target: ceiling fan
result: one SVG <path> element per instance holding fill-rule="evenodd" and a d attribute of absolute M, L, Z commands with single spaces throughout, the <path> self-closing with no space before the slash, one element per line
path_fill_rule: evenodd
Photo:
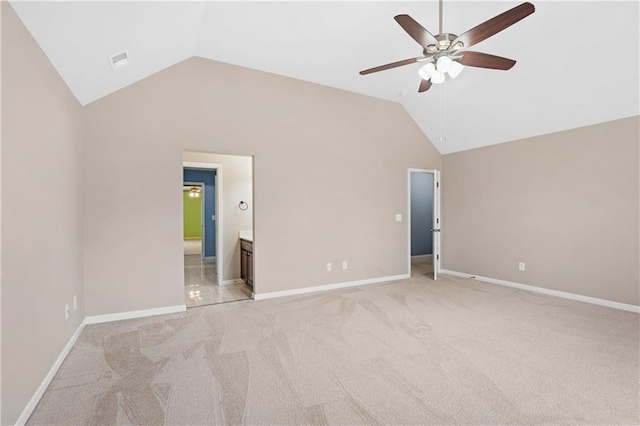
<path fill-rule="evenodd" d="M 183 188 L 183 192 L 187 194 L 191 198 L 200 198 L 201 188 L 197 186 L 192 186 L 190 187 L 186 186 L 184 187 Z"/>
<path fill-rule="evenodd" d="M 443 0 L 439 1 L 439 34 L 433 35 L 407 14 L 403 14 L 393 17 L 398 23 L 423 49 L 423 55 L 419 57 L 403 60 L 361 71 L 361 76 L 419 62 L 427 62 L 418 72 L 422 79 L 418 91 L 425 92 L 434 84 L 444 83 L 447 73 L 453 79 L 462 71 L 464 65 L 473 67 L 503 70 L 508 70 L 514 66 L 517 61 L 485 53 L 470 51 L 460 51 L 474 45 L 490 37 L 516 23 L 534 12 L 535 8 L 532 3 L 526 2 L 521 4 L 476 26 L 459 36 L 449 33 L 444 33 L 442 28 L 443 16 L 442 4 Z"/>

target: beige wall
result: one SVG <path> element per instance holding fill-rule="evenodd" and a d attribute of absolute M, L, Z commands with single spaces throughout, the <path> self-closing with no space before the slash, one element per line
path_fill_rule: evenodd
<path fill-rule="evenodd" d="M 399 104 L 205 59 L 192 58 L 84 107 L 87 115 L 87 147 L 84 154 L 84 274 L 87 314 L 91 315 L 183 304 L 181 202 L 175 195 L 181 189 L 182 150 L 254 156 L 255 208 L 255 291 L 260 293 L 407 273 L 407 224 L 395 222 L 394 213 L 407 213 L 407 167 L 441 168 L 441 156 Z M 349 260 L 349 270 L 325 271 L 325 262 Z M 133 180 L 146 190 L 133 193 L 128 188 Z M 132 210 L 128 200 L 134 197 L 139 208 Z"/>
<path fill-rule="evenodd" d="M 84 317 L 81 281 L 78 157 L 82 127 L 81 107 L 7 2 L 2 2 L 2 284 L 2 424 L 13 424 L 28 402 Z M 71 303 L 74 295 L 79 296 L 80 310 L 73 312 L 67 321 L 64 317 L 64 306 Z"/>
<path fill-rule="evenodd" d="M 223 274 L 226 281 L 240 279 L 240 259 L 239 230 L 253 230 L 253 206 L 252 157 L 236 156 L 190 152 L 185 152 L 183 156 L 184 161 L 214 163 L 222 166 L 218 173 L 218 178 L 221 189 L 222 198 Z M 240 210 L 238 206 L 241 200 L 248 204 L 247 210 Z M 220 261 L 220 257 L 217 253 L 217 261 Z M 216 206 L 218 212 L 220 206 Z M 217 216 L 218 222 L 221 217 Z"/>
<path fill-rule="evenodd" d="M 443 156 L 442 196 L 443 200 L 443 267 L 452 270 L 635 305 L 640 305 L 639 253 L 639 117 L 634 117 L 601 124 Z M 518 271 L 518 261 L 526 262 L 526 272 Z"/>

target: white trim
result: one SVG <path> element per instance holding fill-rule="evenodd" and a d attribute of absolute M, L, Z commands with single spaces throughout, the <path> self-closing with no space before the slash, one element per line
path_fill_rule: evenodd
<path fill-rule="evenodd" d="M 439 171 L 435 169 L 408 168 L 407 181 L 407 215 L 408 255 L 408 275 L 411 276 L 411 259 L 420 257 L 422 255 L 416 256 L 411 256 L 411 173 L 429 173 L 433 175 L 434 188 L 433 195 L 433 221 L 432 228 L 436 228 L 436 220 L 440 218 L 439 203 L 439 192 L 435 191 L 436 184 L 439 182 Z M 437 263 L 434 260 L 434 279 L 436 279 L 439 268 L 439 263 L 442 257 L 441 255 Z M 436 252 L 435 237 L 438 237 L 439 242 L 439 235 L 433 234 L 434 242 L 432 249 L 433 254 L 427 256 L 433 256 Z M 441 222 L 437 227 L 441 228 Z"/>
<path fill-rule="evenodd" d="M 222 285 L 228 285 L 240 283 L 244 283 L 244 280 L 240 278 L 238 278 L 236 279 L 226 280 L 222 281 Z"/>
<path fill-rule="evenodd" d="M 593 304 L 631 312 L 640 313 L 640 306 L 611 301 L 577 294 L 528 285 L 502 280 L 486 277 L 464 273 L 442 269 L 441 273 L 465 278 L 469 278 L 488 283 L 505 286 L 547 295 Z"/>
<path fill-rule="evenodd" d="M 220 284 L 224 276 L 223 269 L 224 264 L 223 259 L 224 251 L 223 246 L 224 238 L 223 215 L 223 169 L 221 164 L 215 164 L 216 168 L 215 181 L 215 211 L 216 251 L 216 272 L 218 279 L 218 284 Z"/>
<path fill-rule="evenodd" d="M 218 260 L 216 264 L 216 272 L 218 279 L 217 285 L 222 285 L 223 269 L 223 243 L 224 239 L 223 232 L 223 184 L 223 168 L 222 164 L 215 163 L 197 162 L 183 161 L 183 169 L 186 168 L 212 170 L 216 170 L 215 177 L 215 211 L 214 213 L 216 218 L 215 223 L 216 243 L 216 255 Z"/>
<path fill-rule="evenodd" d="M 29 418 L 61 366 L 75 344 L 78 338 L 86 325 L 136 318 L 174 313 L 186 311 L 186 305 L 176 305 L 167 307 L 102 315 L 85 317 L 63 349 L 58 357 L 36 391 L 23 410 L 15 424 L 20 425 L 25 425 Z"/>
<path fill-rule="evenodd" d="M 124 312 L 92 316 L 86 316 L 84 323 L 87 324 L 94 324 L 129 319 L 146 317 L 160 315 L 183 312 L 186 311 L 186 304 L 181 305 L 169 306 L 166 307 Z"/>
<path fill-rule="evenodd" d="M 36 391 L 23 410 L 15 424 L 18 425 L 25 425 L 33 411 L 39 402 L 57 372 L 79 337 L 86 324 L 86 320 L 81 322 L 76 330 L 67 343 Z"/>
<path fill-rule="evenodd" d="M 205 191 L 205 182 L 185 181 L 187 182 L 183 182 L 183 186 L 200 186 L 202 198 L 200 199 L 201 203 L 201 234 L 200 238 L 201 244 L 201 259 L 205 259 L 206 237 L 206 222 L 205 224 L 206 216 Z M 183 234 L 183 239 L 187 239 Z M 184 188 L 183 190 L 183 198 L 184 196 Z M 183 225 L 184 223 L 184 215 L 183 217 Z M 184 207 L 184 200 L 183 202 L 183 209 Z"/>
<path fill-rule="evenodd" d="M 403 274 L 401 275 L 391 276 L 374 278 L 355 281 L 337 283 L 317 286 L 307 287 L 295 289 L 264 293 L 254 293 L 254 301 L 262 300 L 281 297 L 326 291 L 332 290 L 378 283 L 401 280 L 410 278 L 410 274 Z"/>
<path fill-rule="evenodd" d="M 440 273 L 442 256 L 441 243 L 441 231 L 442 227 L 441 208 L 441 198 L 440 171 L 434 169 L 433 196 L 434 196 L 433 203 L 433 229 L 438 229 L 438 232 L 433 233 L 433 244 L 432 253 L 436 255 L 433 260 L 433 275 L 434 281 L 438 279 L 438 274 Z"/>
<path fill-rule="evenodd" d="M 183 162 L 183 167 L 190 168 L 207 169 L 212 170 L 221 167 L 223 165 L 216 163 L 198 162 L 184 161 Z"/>

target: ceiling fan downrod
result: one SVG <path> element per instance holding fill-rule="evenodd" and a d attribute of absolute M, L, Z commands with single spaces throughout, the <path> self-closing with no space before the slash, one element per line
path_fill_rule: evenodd
<path fill-rule="evenodd" d="M 439 0 L 439 34 L 443 34 L 443 0 Z"/>

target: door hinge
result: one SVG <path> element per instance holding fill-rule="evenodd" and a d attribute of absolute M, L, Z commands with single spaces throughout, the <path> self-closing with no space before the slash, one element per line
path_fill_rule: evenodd
<path fill-rule="evenodd" d="M 436 255 L 436 260 L 439 260 L 439 255 Z"/>
<path fill-rule="evenodd" d="M 439 218 L 436 218 L 437 224 L 439 224 Z"/>
<path fill-rule="evenodd" d="M 436 182 L 436 185 L 439 189 L 439 182 Z"/>

